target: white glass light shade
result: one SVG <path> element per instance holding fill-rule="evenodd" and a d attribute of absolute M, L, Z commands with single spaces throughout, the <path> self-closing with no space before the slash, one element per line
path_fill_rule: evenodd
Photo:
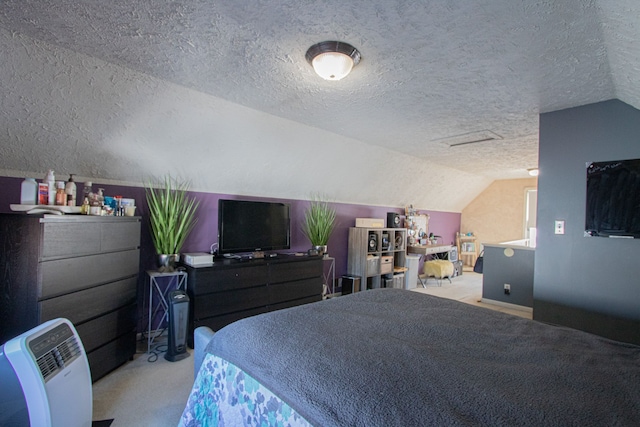
<path fill-rule="evenodd" d="M 534 177 L 539 175 L 539 169 L 535 168 L 531 169 L 528 169 L 528 172 L 530 176 L 534 176 Z"/>
<path fill-rule="evenodd" d="M 325 80 L 340 80 L 349 74 L 353 67 L 354 63 L 350 56 L 337 52 L 326 52 L 318 55 L 312 60 L 312 65 L 316 73 Z"/>
<path fill-rule="evenodd" d="M 348 43 L 336 41 L 324 41 L 311 46 L 306 52 L 305 56 L 307 60 L 312 66 L 317 74 L 324 79 L 334 81 L 340 80 L 349 74 L 352 68 L 360 62 L 361 58 L 360 52 L 354 47 Z"/>

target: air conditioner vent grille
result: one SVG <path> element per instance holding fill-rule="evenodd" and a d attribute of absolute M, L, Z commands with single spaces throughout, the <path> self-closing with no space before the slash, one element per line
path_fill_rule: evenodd
<path fill-rule="evenodd" d="M 489 130 L 482 130 L 473 132 L 436 139 L 431 141 L 442 143 L 452 148 L 462 146 L 484 142 L 499 140 L 503 140 L 503 137 Z"/>
<path fill-rule="evenodd" d="M 75 336 L 72 336 L 67 339 L 37 359 L 37 363 L 40 371 L 45 381 L 46 382 L 54 376 L 68 364 L 81 355 L 81 352 L 79 344 Z"/>

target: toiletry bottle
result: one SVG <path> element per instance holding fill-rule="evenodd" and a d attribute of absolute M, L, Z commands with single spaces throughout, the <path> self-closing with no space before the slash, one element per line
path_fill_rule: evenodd
<path fill-rule="evenodd" d="M 124 216 L 124 207 L 122 203 L 122 196 L 118 195 L 114 196 L 114 197 L 116 201 L 116 206 L 114 210 L 115 214 L 115 216 Z"/>
<path fill-rule="evenodd" d="M 76 206 L 77 196 L 77 187 L 73 179 L 74 174 L 70 174 L 69 180 L 66 184 L 65 188 L 65 192 L 67 196 L 67 205 L 70 206 Z"/>
<path fill-rule="evenodd" d="M 89 202 L 89 215 L 91 215 L 100 216 L 102 212 L 102 206 L 100 202 L 98 197 L 98 193 L 93 193 L 95 192 L 91 191 L 87 194 L 89 194 L 88 198 Z M 86 192 L 86 188 L 85 186 L 85 190 Z"/>
<path fill-rule="evenodd" d="M 66 205 L 66 200 L 65 185 L 64 181 L 58 181 L 57 184 L 55 203 L 55 205 L 59 206 L 63 206 Z"/>
<path fill-rule="evenodd" d="M 88 215 L 89 215 L 90 206 L 89 201 L 90 200 L 86 197 L 85 197 L 81 206 L 81 214 Z"/>
<path fill-rule="evenodd" d="M 40 205 L 47 205 L 48 203 L 48 195 L 49 197 L 48 184 L 45 182 L 38 184 L 38 200 L 37 204 Z"/>
<path fill-rule="evenodd" d="M 90 187 L 94 184 L 90 181 L 88 181 L 84 183 L 84 187 L 82 190 L 82 200 L 87 199 L 87 202 L 89 202 L 89 208 L 94 204 L 96 195 L 95 194 L 92 187 Z M 89 216 L 91 214 L 91 210 L 90 208 L 86 211 Z"/>
<path fill-rule="evenodd" d="M 38 197 L 38 184 L 34 178 L 26 178 L 21 185 L 21 195 L 20 204 L 27 205 L 36 205 Z"/>
<path fill-rule="evenodd" d="M 90 202 L 89 211 L 89 215 L 100 216 L 102 215 L 102 208 L 95 200 L 92 202 Z"/>
<path fill-rule="evenodd" d="M 83 193 L 83 199 L 86 197 L 90 204 L 93 196 L 92 186 L 92 182 L 87 180 L 84 184 Z"/>
<path fill-rule="evenodd" d="M 53 170 L 49 170 L 46 176 L 45 177 L 44 181 L 48 186 L 48 205 L 55 205 L 56 186 L 54 172 Z"/>

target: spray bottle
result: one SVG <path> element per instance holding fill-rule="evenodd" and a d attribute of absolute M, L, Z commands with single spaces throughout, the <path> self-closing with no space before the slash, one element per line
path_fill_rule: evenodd
<path fill-rule="evenodd" d="M 48 199 L 47 204 L 50 205 L 55 205 L 56 193 L 56 184 L 55 180 L 54 171 L 53 170 L 49 170 L 44 180 L 48 187 Z"/>
<path fill-rule="evenodd" d="M 73 179 L 74 174 L 70 174 L 69 179 L 65 186 L 66 200 L 66 204 L 69 206 L 76 206 L 77 196 L 77 187 Z"/>

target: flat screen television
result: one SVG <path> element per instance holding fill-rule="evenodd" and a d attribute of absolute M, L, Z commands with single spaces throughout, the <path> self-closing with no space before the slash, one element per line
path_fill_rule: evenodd
<path fill-rule="evenodd" d="M 290 206 L 286 203 L 254 201 L 220 199 L 218 205 L 218 250 L 222 254 L 290 249 Z"/>
<path fill-rule="evenodd" d="M 585 224 L 585 236 L 615 237 L 626 238 L 640 238 L 640 159 L 587 163 L 586 219 Z"/>

